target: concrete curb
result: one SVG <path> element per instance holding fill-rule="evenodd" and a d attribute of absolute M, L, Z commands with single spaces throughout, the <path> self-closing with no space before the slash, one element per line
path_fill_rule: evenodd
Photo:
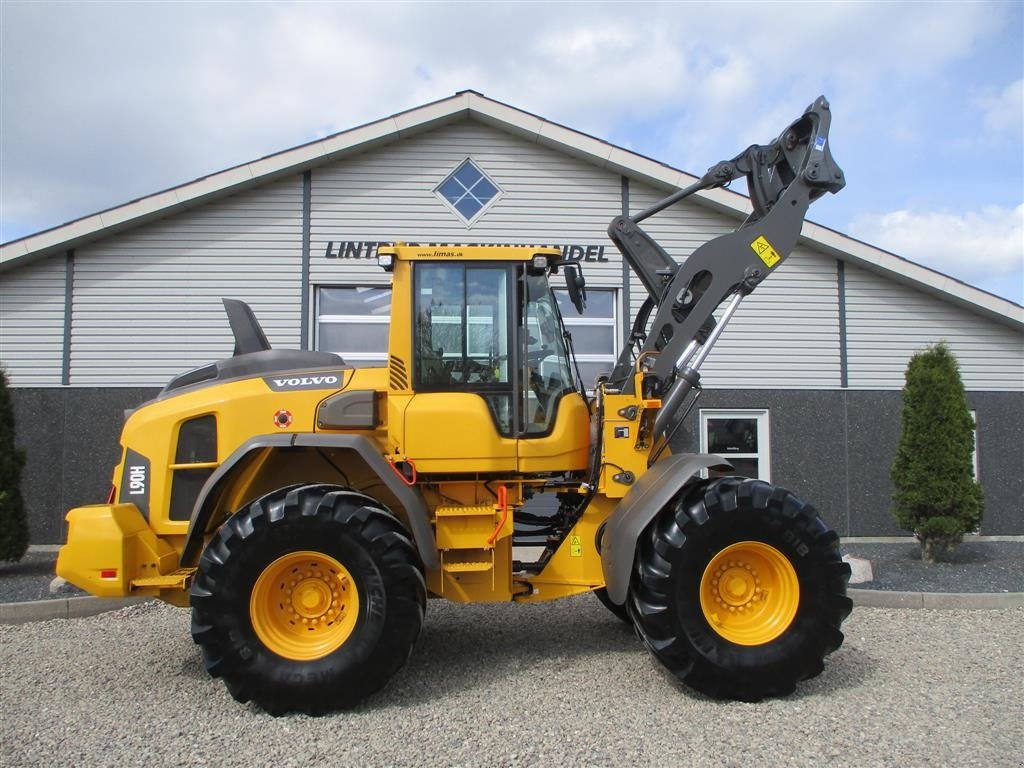
<path fill-rule="evenodd" d="M 56 619 L 69 619 L 90 616 L 143 602 L 151 598 L 142 597 L 122 598 L 99 598 L 87 596 L 59 599 L 6 603 L 0 603 L 0 624 L 15 624 Z"/>
<path fill-rule="evenodd" d="M 885 608 L 990 610 L 1009 609 L 1024 607 L 1024 593 L 945 593 L 905 592 L 849 588 L 847 594 L 852 599 L 855 606 Z"/>

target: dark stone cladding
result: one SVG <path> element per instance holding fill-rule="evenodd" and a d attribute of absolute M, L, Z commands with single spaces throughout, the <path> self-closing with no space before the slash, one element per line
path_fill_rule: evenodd
<path fill-rule="evenodd" d="M 846 500 L 847 473 L 844 446 L 843 392 L 811 390 L 741 390 L 705 389 L 676 436 L 673 449 L 694 452 L 700 451 L 699 426 L 699 409 L 769 409 L 771 479 L 773 483 L 789 489 L 800 498 L 813 504 L 828 524 L 842 535 L 849 535 L 851 527 Z"/>
<path fill-rule="evenodd" d="M 678 450 L 699 450 L 699 408 L 769 408 L 772 481 L 815 505 L 828 523 L 844 536 L 908 535 L 892 519 L 890 470 L 900 433 L 901 391 L 845 390 L 742 390 L 706 389 L 674 441 Z M 980 532 L 987 535 L 1024 535 L 1024 392 L 968 392 L 969 405 L 977 414 L 979 474 L 986 497 L 986 509 Z"/>
<path fill-rule="evenodd" d="M 677 450 L 699 450 L 699 408 L 769 408 L 772 480 L 815 505 L 829 524 L 844 536 L 907 535 L 894 524 L 890 512 L 891 486 L 889 472 L 900 430 L 900 391 L 820 390 L 742 390 L 706 389 L 674 441 Z M 21 486 L 29 513 L 31 541 L 36 544 L 62 543 L 66 536 L 65 513 L 71 507 L 104 501 L 119 457 L 119 438 L 125 410 L 136 407 L 159 393 L 158 388 L 65 388 L 12 388 L 18 443 L 28 456 Z M 969 405 L 977 411 L 980 473 L 986 496 L 986 511 L 980 532 L 990 535 L 1022 535 L 1024 526 L 1024 394 L 1011 392 L 970 392 Z"/>
<path fill-rule="evenodd" d="M 26 463 L 22 478 L 22 491 L 29 517 L 31 544 L 63 543 L 66 538 L 65 512 L 72 507 L 105 502 L 110 486 L 113 470 L 120 459 L 119 439 L 126 409 L 134 408 L 155 396 L 160 388 L 104 388 L 65 387 L 61 388 L 11 388 L 18 446 L 26 451 Z"/>

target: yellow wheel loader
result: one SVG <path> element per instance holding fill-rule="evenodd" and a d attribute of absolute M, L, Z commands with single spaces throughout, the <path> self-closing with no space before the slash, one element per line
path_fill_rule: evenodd
<path fill-rule="evenodd" d="M 722 457 L 673 452 L 673 434 L 700 391 L 700 367 L 740 303 L 793 251 L 809 203 L 845 184 L 828 146 L 829 104 L 821 97 L 774 141 L 714 165 L 700 181 L 638 214 L 613 219 L 608 233 L 648 291 L 626 346 L 609 377 L 583 383 L 549 278 L 558 273 L 577 312 L 587 300 L 580 266 L 547 247 L 396 244 L 378 249 L 379 265 L 393 276 L 388 366 L 355 370 L 333 353 L 272 349 L 247 304 L 224 299 L 236 343 L 234 356 L 183 374 L 126 419 L 109 503 L 72 509 L 57 574 L 98 597 L 149 595 L 192 610 L 192 633 L 211 675 L 222 678 L 237 701 L 253 701 L 271 712 L 320 712 L 352 706 L 382 687 L 411 654 L 430 596 L 460 602 L 495 601 L 538 602 L 592 592 L 615 614 L 632 625 L 653 655 L 684 682 L 708 695 L 752 701 L 787 693 L 823 669 L 823 658 L 841 644 L 849 568 L 841 560 L 836 537 L 811 507 L 783 488 L 729 474 L 732 468 Z M 679 265 L 637 224 L 698 190 L 720 187 L 743 176 L 754 210 L 736 230 L 706 243 Z M 558 512 L 544 516 L 523 507 L 540 492 L 558 498 Z"/>

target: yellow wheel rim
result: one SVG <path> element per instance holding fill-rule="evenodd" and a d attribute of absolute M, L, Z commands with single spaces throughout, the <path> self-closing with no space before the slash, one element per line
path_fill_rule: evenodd
<path fill-rule="evenodd" d="M 338 649 L 352 634 L 359 612 L 359 594 L 351 574 L 339 561 L 321 553 L 310 551 L 297 551 L 278 558 L 265 568 L 254 585 L 250 600 L 250 619 L 257 636 L 268 649 L 285 658 L 302 661 L 319 659 Z"/>
<path fill-rule="evenodd" d="M 800 590 L 796 572 L 788 558 L 772 546 L 756 541 L 743 541 L 731 545 L 720 551 L 706 567 L 700 583 L 700 601 L 703 614 L 714 631 L 727 640 L 740 645 L 753 646 L 765 644 L 779 637 L 792 623 L 799 605 Z"/>

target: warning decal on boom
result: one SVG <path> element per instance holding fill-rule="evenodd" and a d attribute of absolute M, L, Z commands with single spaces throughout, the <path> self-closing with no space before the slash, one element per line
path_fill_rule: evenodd
<path fill-rule="evenodd" d="M 770 268 L 774 266 L 781 258 L 777 251 L 776 251 L 762 234 L 751 243 L 751 247 L 762 261 Z"/>

